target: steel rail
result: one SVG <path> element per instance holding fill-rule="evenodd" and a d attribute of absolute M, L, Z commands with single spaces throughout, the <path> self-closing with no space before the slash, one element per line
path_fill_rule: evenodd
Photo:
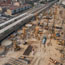
<path fill-rule="evenodd" d="M 43 6 L 41 9 L 38 9 L 38 11 L 36 11 L 34 10 L 34 12 L 28 13 L 28 15 L 16 21 L 17 21 L 11 24 L 9 26 L 6 27 L 1 30 L 0 30 L 0 40 L 1 40 L 4 38 L 8 35 L 11 34 L 11 32 L 12 32 L 17 29 L 15 29 L 16 27 L 14 28 L 14 26 L 15 26 L 19 24 L 20 27 L 22 25 L 28 22 L 27 21 L 29 19 L 35 16 L 36 14 L 40 13 L 42 11 L 52 6 L 50 6 L 57 2 L 57 0 L 54 1 L 50 3 L 47 4 L 46 7 Z M 10 31 L 5 34 L 5 31 Z M 20 24 L 20 23 L 22 23 Z M 12 29 L 10 30 L 10 29 Z M 25 20 L 26 20 L 26 21 Z M 17 27 L 18 28 L 18 27 Z M 14 28 L 14 29 L 13 29 Z M 1 38 L 2 37 L 2 38 Z"/>

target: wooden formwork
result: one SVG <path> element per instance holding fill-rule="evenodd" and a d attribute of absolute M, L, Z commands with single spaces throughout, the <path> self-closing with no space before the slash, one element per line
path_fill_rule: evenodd
<path fill-rule="evenodd" d="M 3 65 L 30 65 L 33 59 L 33 57 L 23 56 L 18 57 L 17 59 L 13 58 L 9 59 L 9 61 Z"/>

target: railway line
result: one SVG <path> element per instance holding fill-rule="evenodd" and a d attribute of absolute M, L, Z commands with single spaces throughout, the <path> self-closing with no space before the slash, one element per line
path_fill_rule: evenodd
<path fill-rule="evenodd" d="M 17 20 L 26 16 L 27 15 L 29 15 L 27 14 L 38 10 L 39 8 L 38 9 L 39 5 L 37 8 L 34 8 L 29 11 L 22 14 L 11 19 L 7 21 L 5 21 L 5 22 L 0 24 L 0 29 L 2 29 L 8 25 L 11 24 Z"/>
<path fill-rule="evenodd" d="M 47 4 L 41 5 L 40 7 L 36 8 L 34 8 L 20 15 L 9 20 L 4 23 L 0 24 L 0 42 L 2 40 L 10 34 L 15 31 L 20 27 L 29 22 L 30 19 L 31 21 L 32 17 L 33 17 L 37 14 L 38 14 L 44 10 L 45 10 L 50 7 L 52 7 L 50 6 L 57 2 L 57 0 L 54 1 Z"/>

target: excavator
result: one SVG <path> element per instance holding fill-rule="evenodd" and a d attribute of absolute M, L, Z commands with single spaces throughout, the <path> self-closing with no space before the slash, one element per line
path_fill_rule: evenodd
<path fill-rule="evenodd" d="M 21 49 L 20 46 L 17 45 L 15 40 L 14 42 L 13 40 L 13 45 L 14 51 L 19 51 Z"/>

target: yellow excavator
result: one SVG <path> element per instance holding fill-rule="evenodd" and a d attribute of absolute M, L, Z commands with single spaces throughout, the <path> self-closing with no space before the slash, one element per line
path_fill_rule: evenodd
<path fill-rule="evenodd" d="M 13 40 L 13 45 L 14 51 L 19 51 L 21 49 L 20 46 L 17 45 L 15 40 L 14 42 Z"/>

